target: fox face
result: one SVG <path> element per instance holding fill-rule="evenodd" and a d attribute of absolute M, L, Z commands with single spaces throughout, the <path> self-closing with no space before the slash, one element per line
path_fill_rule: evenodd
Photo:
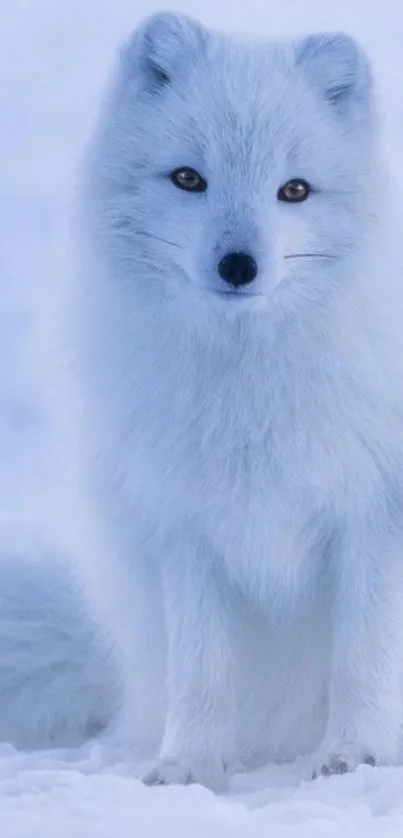
<path fill-rule="evenodd" d="M 280 301 L 328 295 L 348 278 L 348 265 L 371 237 L 371 220 L 376 214 L 376 180 L 373 175 L 376 134 L 371 74 L 368 64 L 355 42 L 343 35 L 316 35 L 291 43 L 255 44 L 239 43 L 207 30 L 182 15 L 160 14 L 148 20 L 123 49 L 110 97 L 108 120 L 99 126 L 98 151 L 89 169 L 95 225 L 106 258 L 118 263 L 116 274 L 142 283 L 145 271 L 172 295 L 203 297 L 208 306 L 234 310 L 268 307 Z"/>

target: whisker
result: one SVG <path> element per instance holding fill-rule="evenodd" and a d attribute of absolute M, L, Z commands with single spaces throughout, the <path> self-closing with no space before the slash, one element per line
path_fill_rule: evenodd
<path fill-rule="evenodd" d="M 340 258 L 336 255 L 327 253 L 318 252 L 313 253 L 303 253 L 289 254 L 284 256 L 285 259 L 304 258 L 322 258 L 335 259 Z"/>
<path fill-rule="evenodd" d="M 137 231 L 137 232 L 146 237 L 148 237 L 164 243 L 166 243 L 175 247 L 182 249 L 181 247 L 182 246 L 177 243 L 169 240 L 148 232 L 141 230 Z"/>

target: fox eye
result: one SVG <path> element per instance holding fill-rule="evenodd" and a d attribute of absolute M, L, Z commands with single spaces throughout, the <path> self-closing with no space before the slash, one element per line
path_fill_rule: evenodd
<path fill-rule="evenodd" d="M 170 176 L 174 185 L 181 189 L 192 192 L 204 192 L 207 188 L 207 183 L 201 175 L 195 170 L 189 167 L 182 167 L 173 171 Z"/>
<path fill-rule="evenodd" d="M 311 191 L 311 188 L 307 181 L 303 179 L 299 179 L 292 179 L 282 186 L 278 191 L 277 196 L 278 200 L 285 202 L 294 203 L 302 202 L 307 199 Z"/>

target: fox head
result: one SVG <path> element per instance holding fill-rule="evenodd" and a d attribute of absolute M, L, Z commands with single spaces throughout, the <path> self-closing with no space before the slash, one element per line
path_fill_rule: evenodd
<path fill-rule="evenodd" d="M 290 42 L 257 43 L 239 42 L 211 31 L 182 15 L 163 13 L 148 19 L 123 47 L 96 136 L 96 152 L 91 152 L 87 184 L 91 199 L 91 222 L 102 256 L 128 283 L 159 283 L 171 295 L 203 297 L 207 307 L 241 311 L 274 305 L 276 301 L 328 295 L 349 277 L 349 265 L 370 239 L 376 201 L 374 167 L 376 140 L 372 79 L 368 61 L 352 38 L 341 34 L 318 34 Z"/>

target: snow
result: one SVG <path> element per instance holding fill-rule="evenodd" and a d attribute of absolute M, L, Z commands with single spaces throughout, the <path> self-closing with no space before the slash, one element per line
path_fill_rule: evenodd
<path fill-rule="evenodd" d="M 57 276 L 57 259 L 73 186 L 76 163 L 95 114 L 102 85 L 115 47 L 141 17 L 165 4 L 142 0 L 2 0 L 0 11 L 0 102 L 2 121 L 0 136 L 0 247 L 1 259 L 0 346 L 0 458 L 0 523 L 51 520 L 58 496 L 58 455 L 47 404 L 41 326 L 48 314 L 49 289 Z M 354 775 L 304 782 L 302 765 L 267 768 L 247 776 L 234 777 L 230 794 L 220 799 L 201 787 L 145 788 L 128 765 L 112 765 L 101 746 L 91 744 L 78 750 L 19 754 L 9 745 L 0 745 L 0 837 L 7 838 L 159 838 L 165 836 L 274 838 L 331 838 L 336 835 L 393 838 L 403 835 L 403 768 L 372 769 L 364 766 Z M 175 8 L 197 16 L 207 24 L 269 36 L 324 29 L 343 29 L 357 35 L 373 59 L 387 134 L 390 159 L 400 176 L 400 148 L 403 135 L 403 107 L 401 99 L 403 8 L 400 0 L 371 3 L 361 0 L 250 0 L 245 4 L 231 0 L 176 0 Z"/>
<path fill-rule="evenodd" d="M 234 777 L 230 794 L 221 798 L 198 786 L 149 788 L 134 779 L 129 765 L 108 765 L 105 754 L 98 745 L 75 751 L 20 755 L 9 746 L 4 746 L 0 752 L 0 833 L 3 838 L 129 838 L 163 838 L 189 836 L 193 838 L 257 838 L 332 838 L 341 834 L 350 838 L 399 838 L 403 833 L 403 769 L 374 769 L 364 766 L 352 775 L 301 783 L 300 772 L 296 767 L 274 767 L 262 770 L 247 777 Z"/>

